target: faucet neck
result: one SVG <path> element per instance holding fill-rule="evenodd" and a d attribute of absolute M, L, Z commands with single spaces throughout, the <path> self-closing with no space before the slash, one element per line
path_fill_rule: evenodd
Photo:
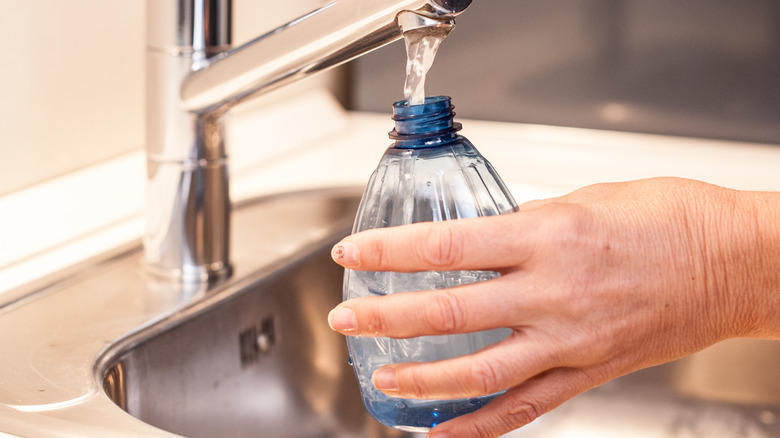
<path fill-rule="evenodd" d="M 182 109 L 178 96 L 182 82 L 190 73 L 206 63 L 208 59 L 229 49 L 231 40 L 231 0 L 197 0 L 179 1 L 147 0 L 147 63 L 146 130 L 147 162 L 147 230 L 144 240 L 145 257 L 149 272 L 183 282 L 201 282 L 224 277 L 232 271 L 229 259 L 230 233 L 230 209 L 228 163 L 225 141 L 225 118 L 220 114 L 195 114 Z"/>

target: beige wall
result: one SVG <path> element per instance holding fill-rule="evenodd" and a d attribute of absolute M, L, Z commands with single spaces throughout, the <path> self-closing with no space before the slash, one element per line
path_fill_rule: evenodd
<path fill-rule="evenodd" d="M 0 33 L 4 42 L 4 65 L 0 72 L 0 124 L 2 156 L 0 163 L 0 195 L 139 147 L 142 141 L 143 69 L 143 6 L 141 1 L 72 0 L 32 0 L 24 1 L 0 0 L 4 13 L 0 15 Z"/>
<path fill-rule="evenodd" d="M 141 147 L 143 143 L 144 0 L 0 0 L 0 34 L 4 47 L 0 81 L 0 196 Z M 266 0 L 234 0 L 234 42 L 240 42 L 297 16 L 320 4 L 322 0 L 300 0 L 281 2 Z"/>

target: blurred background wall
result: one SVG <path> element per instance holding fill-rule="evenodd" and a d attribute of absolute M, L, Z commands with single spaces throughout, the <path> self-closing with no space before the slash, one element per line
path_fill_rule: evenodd
<path fill-rule="evenodd" d="M 460 117 L 538 123 L 780 143 L 780 2 L 769 0 L 478 0 L 459 18 L 457 28 L 443 44 L 428 81 L 428 93 L 453 95 Z M 0 34 L 6 43 L 0 76 L 0 196 L 139 148 L 143 146 L 144 24 L 144 0 L 0 0 Z M 337 74 L 320 81 L 347 88 L 345 101 L 352 109 L 388 112 L 392 102 L 401 98 L 405 59 L 403 44 L 394 44 L 352 63 L 346 76 Z M 322 0 L 234 0 L 236 44 L 327 2 Z"/>
<path fill-rule="evenodd" d="M 442 45 L 427 82 L 426 93 L 452 95 L 460 117 L 776 143 L 780 143 L 780 2 L 773 0 L 476 0 L 458 19 L 456 28 Z M 355 109 L 389 112 L 391 103 L 402 98 L 405 56 L 402 45 L 389 46 L 357 61 L 353 67 L 353 91 L 351 104 Z"/>
<path fill-rule="evenodd" d="M 0 33 L 4 42 L 3 66 L 0 70 L 0 143 L 3 152 L 0 161 L 0 195 L 106 159 L 140 146 L 143 140 L 143 1 L 93 0 L 29 0 L 25 1 L 1 0 Z"/>

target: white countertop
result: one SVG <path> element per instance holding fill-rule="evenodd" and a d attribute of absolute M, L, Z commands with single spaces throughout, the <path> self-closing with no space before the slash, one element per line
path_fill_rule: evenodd
<path fill-rule="evenodd" d="M 463 133 L 487 157 L 509 185 L 518 202 L 565 193 L 579 187 L 598 182 L 627 180 L 658 176 L 675 176 L 697 179 L 737 189 L 762 190 L 780 190 L 780 146 L 754 144 L 532 125 L 463 120 Z M 101 164 L 0 198 L 0 294 L 6 293 L 26 283 L 141 237 L 144 225 L 145 158 L 141 150 Z M 235 114 L 230 130 L 231 196 L 234 201 L 281 191 L 332 186 L 364 185 L 390 141 L 386 134 L 393 126 L 388 114 L 346 113 L 327 92 L 310 92 L 304 95 L 268 97 L 264 106 Z"/>

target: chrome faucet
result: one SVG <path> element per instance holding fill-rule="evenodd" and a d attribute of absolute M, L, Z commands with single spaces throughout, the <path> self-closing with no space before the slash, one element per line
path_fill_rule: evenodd
<path fill-rule="evenodd" d="M 231 48 L 231 0 L 147 0 L 147 104 L 146 129 L 148 180 L 147 231 L 144 241 L 146 262 L 151 272 L 185 282 L 202 282 L 229 275 L 231 270 L 229 255 L 230 211 L 228 164 L 225 141 L 225 114 L 233 105 L 312 74 L 340 64 L 398 39 L 406 32 L 433 27 L 449 31 L 454 25 L 454 17 L 470 4 L 472 0 L 335 0 L 239 47 Z"/>

